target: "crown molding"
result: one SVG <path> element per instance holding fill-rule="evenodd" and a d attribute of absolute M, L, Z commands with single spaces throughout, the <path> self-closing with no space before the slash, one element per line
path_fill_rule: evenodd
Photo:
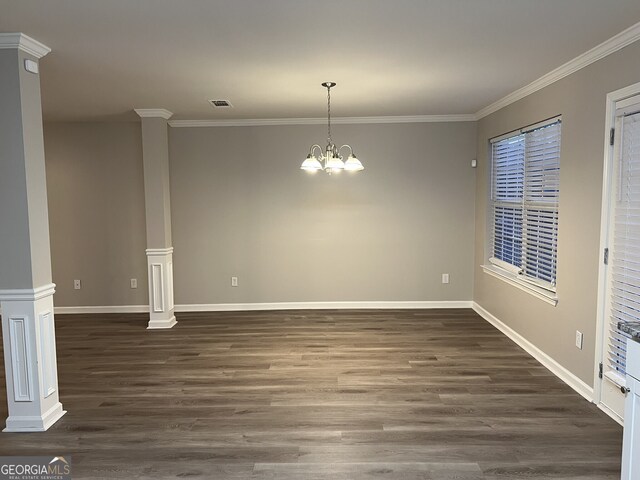
<path fill-rule="evenodd" d="M 270 119 L 241 119 L 219 120 L 174 120 L 169 122 L 170 127 L 224 127 L 257 126 L 296 125 L 323 125 L 327 123 L 327 118 L 274 118 Z M 474 114 L 455 114 L 453 115 L 433 115 L 399 116 L 361 117 L 344 117 L 332 118 L 332 124 L 380 124 L 403 123 L 423 123 L 446 122 L 468 122 L 477 120 Z"/>
<path fill-rule="evenodd" d="M 22 33 L 0 33 L 0 49 L 12 49 L 16 48 L 39 59 L 51 52 L 51 48 L 50 48 L 34 39 Z"/>
<path fill-rule="evenodd" d="M 158 108 L 153 109 L 133 109 L 141 118 L 159 118 L 168 119 L 174 114 L 166 109 Z"/>
<path fill-rule="evenodd" d="M 546 74 L 536 80 L 478 111 L 475 116 L 478 120 L 507 106 L 543 88 L 552 84 L 573 73 L 639 40 L 640 38 L 640 22 L 639 22 L 584 53 Z"/>
<path fill-rule="evenodd" d="M 640 40 L 640 21 L 632 26 L 548 73 L 527 85 L 511 93 L 473 114 L 394 116 L 360 117 L 344 117 L 332 118 L 332 124 L 383 124 L 406 123 L 471 122 L 479 120 L 545 87 L 550 85 L 575 72 L 635 42 Z M 254 126 L 301 125 L 317 125 L 326 123 L 326 118 L 277 118 L 255 119 L 203 120 L 173 120 L 168 122 L 171 127 L 231 127 Z M 162 109 L 135 109 L 141 117 L 156 117 L 161 116 L 168 119 L 172 113 Z M 157 112 L 166 112 L 169 116 L 161 115 Z"/>

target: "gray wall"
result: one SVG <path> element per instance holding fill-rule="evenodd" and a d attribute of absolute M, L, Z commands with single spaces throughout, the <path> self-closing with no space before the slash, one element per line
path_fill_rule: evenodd
<path fill-rule="evenodd" d="M 478 126 L 478 161 L 476 203 L 476 223 L 474 300 L 479 304 L 588 384 L 593 386 L 597 305 L 598 269 L 600 259 L 599 242 L 604 150 L 606 94 L 610 92 L 640 81 L 640 41 L 629 46 L 479 121 Z M 483 272 L 480 265 L 486 261 L 487 209 L 489 171 L 488 144 L 490 138 L 558 114 L 562 114 L 561 178 L 557 289 L 559 304 L 554 307 Z M 582 351 L 574 346 L 576 329 L 584 332 L 584 346 Z"/>
<path fill-rule="evenodd" d="M 141 135 L 140 123 L 51 123 L 44 126 L 53 276 L 56 285 L 55 306 L 76 306 L 143 305 L 147 303 L 147 291 L 145 219 Z M 73 290 L 73 279 L 82 280 L 82 290 Z M 130 278 L 138 278 L 138 289 L 130 289 Z"/>
<path fill-rule="evenodd" d="M 470 167 L 470 160 L 475 157 L 476 123 L 339 125 L 334 127 L 335 141 L 349 141 L 367 168 L 359 174 L 311 175 L 298 169 L 312 143 L 322 142 L 327 133 L 323 125 L 197 128 L 170 128 L 171 188 L 176 304 L 193 304 L 310 301 L 420 301 L 470 300 L 472 296 L 475 170 Z M 441 285 L 441 273 L 451 274 L 451 284 Z M 239 276 L 239 287 L 230 287 L 230 276 Z"/>

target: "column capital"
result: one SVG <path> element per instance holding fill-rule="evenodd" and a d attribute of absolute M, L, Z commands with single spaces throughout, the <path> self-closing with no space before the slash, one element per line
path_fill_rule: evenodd
<path fill-rule="evenodd" d="M 166 109 L 160 108 L 156 108 L 152 109 L 133 109 L 141 118 L 159 118 L 168 119 L 174 114 Z"/>
<path fill-rule="evenodd" d="M 166 255 L 173 254 L 174 249 L 172 248 L 174 247 L 169 247 L 165 248 L 150 248 L 146 249 L 146 255 L 149 256 Z"/>
<path fill-rule="evenodd" d="M 16 49 L 21 50 L 39 59 L 51 52 L 52 49 L 34 39 L 22 33 L 0 33 L 0 49 Z"/>

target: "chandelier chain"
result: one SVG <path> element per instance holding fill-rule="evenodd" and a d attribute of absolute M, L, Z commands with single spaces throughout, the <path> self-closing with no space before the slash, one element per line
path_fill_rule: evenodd
<path fill-rule="evenodd" d="M 330 90 L 330 86 L 327 86 L 327 100 L 328 120 L 328 139 L 327 139 L 329 144 L 332 144 L 331 131 L 331 115 Z"/>

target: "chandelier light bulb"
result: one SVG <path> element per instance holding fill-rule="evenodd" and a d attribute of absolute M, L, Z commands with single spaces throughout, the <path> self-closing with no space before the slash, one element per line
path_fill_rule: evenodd
<path fill-rule="evenodd" d="M 345 168 L 345 165 L 341 158 L 337 156 L 333 156 L 327 161 L 325 165 L 325 169 L 329 169 L 333 171 L 339 171 Z"/>
<path fill-rule="evenodd" d="M 364 169 L 364 167 L 354 154 L 350 154 L 344 165 L 344 169 L 348 171 L 360 171 Z"/>
<path fill-rule="evenodd" d="M 309 154 L 303 162 L 300 168 L 303 170 L 310 172 L 315 172 L 322 169 L 322 166 L 318 159 L 313 156 L 314 155 Z"/>

